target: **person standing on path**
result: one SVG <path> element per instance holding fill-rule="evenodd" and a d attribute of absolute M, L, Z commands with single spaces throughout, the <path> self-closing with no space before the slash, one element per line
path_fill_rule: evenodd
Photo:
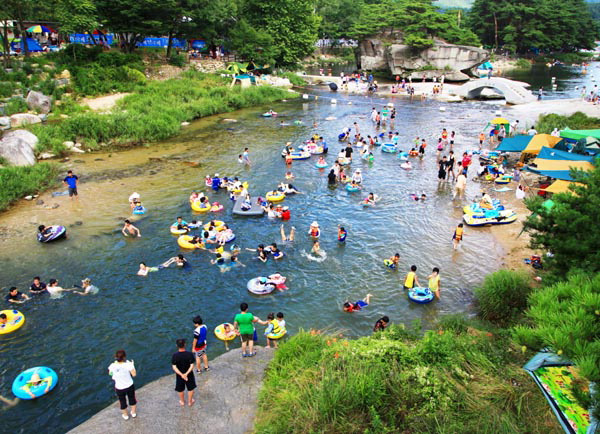
<path fill-rule="evenodd" d="M 115 383 L 114 387 L 119 400 L 123 419 L 128 421 L 129 417 L 127 406 L 127 399 L 131 408 L 131 417 L 134 418 L 137 416 L 136 410 L 137 406 L 137 401 L 135 395 L 135 388 L 133 379 L 136 375 L 136 371 L 133 360 L 126 360 L 126 352 L 123 350 L 118 350 L 115 354 L 115 360 L 108 368 L 108 372 L 114 381 Z"/>
<path fill-rule="evenodd" d="M 209 371 L 208 360 L 206 352 L 207 348 L 206 335 L 207 337 L 207 327 L 203 323 L 201 316 L 195 316 L 193 322 L 195 327 L 193 335 L 194 335 L 192 347 L 196 357 L 196 369 L 197 373 L 202 373 L 201 364 L 201 359 L 204 364 L 204 371 Z"/>
<path fill-rule="evenodd" d="M 176 373 L 176 382 L 175 389 L 178 393 L 179 397 L 179 404 L 184 407 L 185 401 L 184 390 L 188 390 L 188 404 L 191 408 L 195 401 L 193 397 L 196 386 L 195 376 L 193 372 L 194 362 L 194 353 L 185 350 L 186 343 L 185 339 L 177 339 L 176 343 L 178 350 L 177 352 L 173 354 L 171 362 L 173 371 Z"/>
<path fill-rule="evenodd" d="M 234 319 L 234 327 L 236 331 L 240 336 L 242 343 L 241 350 L 242 348 L 242 357 L 252 357 L 256 354 L 254 351 L 254 323 L 260 321 L 259 318 L 248 312 L 248 304 L 243 301 L 240 305 L 241 312 L 236 315 Z"/>
<path fill-rule="evenodd" d="M 242 155 L 242 161 L 244 165 L 250 166 L 251 164 L 249 156 L 249 148 L 246 147 Z"/>
<path fill-rule="evenodd" d="M 63 183 L 64 185 L 68 187 L 68 192 L 71 199 L 77 199 L 78 195 L 77 186 L 78 178 L 77 176 L 73 174 L 72 170 L 69 170 L 66 177 L 64 178 Z"/>

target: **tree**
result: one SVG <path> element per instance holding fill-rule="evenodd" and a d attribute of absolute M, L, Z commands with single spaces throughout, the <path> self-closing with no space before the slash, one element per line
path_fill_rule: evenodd
<path fill-rule="evenodd" d="M 552 199 L 555 204 L 549 209 L 543 205 L 541 198 L 528 201 L 527 206 L 533 213 L 529 216 L 524 224 L 524 229 L 531 233 L 531 246 L 536 249 L 542 249 L 553 254 L 545 260 L 546 265 L 554 275 L 564 276 L 571 270 L 579 269 L 588 272 L 600 272 L 600 211 L 600 168 L 596 167 L 591 171 L 572 171 L 573 179 L 582 184 L 578 186 L 572 186 L 572 192 L 555 194 Z"/>
<path fill-rule="evenodd" d="M 124 52 L 132 52 L 138 44 L 148 36 L 166 34 L 172 26 L 172 18 L 168 14 L 176 9 L 175 0 L 119 0 L 118 4 L 111 0 L 95 0 L 98 13 L 101 22 L 119 36 L 121 46 Z"/>
<path fill-rule="evenodd" d="M 97 16 L 96 7 L 92 0 L 57 0 L 55 12 L 57 20 L 60 22 L 60 32 L 66 35 L 73 33 L 88 32 L 93 40 L 93 32 L 99 24 Z"/>
<path fill-rule="evenodd" d="M 350 37 L 351 28 L 354 26 L 359 16 L 365 0 L 318 0 L 316 10 L 317 14 L 321 16 L 321 20 L 318 32 L 320 38 L 327 39 L 336 40 Z"/>
<path fill-rule="evenodd" d="M 273 39 L 267 31 L 261 29 L 257 29 L 250 25 L 246 20 L 243 19 L 237 23 L 235 27 L 230 33 L 230 44 L 237 54 L 243 58 L 253 61 L 258 64 L 264 65 L 275 63 L 275 59 L 277 52 Z"/>
<path fill-rule="evenodd" d="M 487 0 L 476 0 L 469 14 L 468 21 L 469 26 L 485 45 L 503 48 L 511 52 L 524 53 L 534 49 L 550 51 L 572 52 L 585 48 L 593 48 L 595 39 L 597 35 L 597 28 L 592 19 L 588 7 L 583 0 L 533 0 L 526 2 L 519 0 L 498 0 L 491 2 Z"/>
<path fill-rule="evenodd" d="M 281 0 L 277 1 L 251 0 L 245 0 L 242 5 L 242 11 L 241 18 L 245 19 L 248 24 L 260 33 L 264 32 L 272 38 L 274 50 L 274 59 L 277 64 L 283 66 L 293 65 L 314 51 L 316 41 L 318 37 L 318 27 L 321 19 L 315 12 L 316 0 Z"/>

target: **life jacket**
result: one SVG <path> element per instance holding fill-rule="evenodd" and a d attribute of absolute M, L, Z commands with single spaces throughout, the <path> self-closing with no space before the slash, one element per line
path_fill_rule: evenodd
<path fill-rule="evenodd" d="M 279 324 L 278 320 L 274 319 L 270 321 L 270 325 L 271 323 L 273 327 L 271 334 L 276 335 L 282 332 L 282 329 Z"/>
<path fill-rule="evenodd" d="M 320 234 L 320 232 L 318 228 L 311 228 L 310 235 L 314 237 L 318 237 Z"/>

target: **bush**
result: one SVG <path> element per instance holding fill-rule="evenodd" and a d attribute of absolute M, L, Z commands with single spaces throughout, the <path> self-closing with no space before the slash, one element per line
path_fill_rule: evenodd
<path fill-rule="evenodd" d="M 181 67 L 183 67 L 187 64 L 187 60 L 185 55 L 176 53 L 172 53 L 168 60 L 168 63 L 174 66 Z"/>
<path fill-rule="evenodd" d="M 517 59 L 515 66 L 520 69 L 530 69 L 532 65 L 528 60 L 523 58 L 518 58 L 520 59 Z"/>
<path fill-rule="evenodd" d="M 569 116 L 566 116 L 554 114 L 541 115 L 536 125 L 536 130 L 541 133 L 551 133 L 554 128 L 563 129 L 567 127 L 571 129 L 595 129 L 600 128 L 600 118 L 589 117 L 581 112 L 577 112 Z"/>
<path fill-rule="evenodd" d="M 33 166 L 7 167 L 0 169 L 0 184 L 2 187 L 0 190 L 0 210 L 5 210 L 13 202 L 27 195 L 34 194 L 44 189 L 49 188 L 56 184 L 59 167 L 55 164 L 51 163 L 40 163 Z"/>
<path fill-rule="evenodd" d="M 11 97 L 15 91 L 16 87 L 13 83 L 9 82 L 0 82 L 0 98 L 4 98 Z"/>
<path fill-rule="evenodd" d="M 5 106 L 5 111 L 6 115 L 11 115 L 17 113 L 28 112 L 28 107 L 24 99 L 20 97 L 14 97 L 9 99 Z"/>
<path fill-rule="evenodd" d="M 475 290 L 475 297 L 479 314 L 481 318 L 503 325 L 508 324 L 515 320 L 527 307 L 527 297 L 531 291 L 530 278 L 529 273 L 522 271 L 500 270 L 486 276 L 484 280 L 483 285 Z"/>
<path fill-rule="evenodd" d="M 286 78 L 290 81 L 292 85 L 297 86 L 303 86 L 307 85 L 307 83 L 302 77 L 298 75 L 294 72 L 289 71 L 279 74 L 280 77 Z"/>

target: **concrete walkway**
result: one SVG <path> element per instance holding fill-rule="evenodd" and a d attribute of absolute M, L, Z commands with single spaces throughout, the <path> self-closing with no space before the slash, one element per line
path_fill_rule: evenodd
<path fill-rule="evenodd" d="M 175 374 L 169 375 L 146 385 L 136 392 L 138 403 L 138 415 L 136 419 L 122 420 L 118 402 L 106 408 L 70 432 L 77 434 L 107 434 L 114 433 L 137 434 L 184 433 L 243 434 L 252 430 L 257 407 L 257 396 L 261 386 L 266 366 L 273 356 L 275 351 L 258 347 L 256 356 L 252 358 L 242 358 L 239 349 L 229 351 L 210 362 L 211 372 L 196 375 L 197 386 L 195 394 L 196 403 L 191 407 L 180 407 L 177 393 L 174 391 Z"/>

